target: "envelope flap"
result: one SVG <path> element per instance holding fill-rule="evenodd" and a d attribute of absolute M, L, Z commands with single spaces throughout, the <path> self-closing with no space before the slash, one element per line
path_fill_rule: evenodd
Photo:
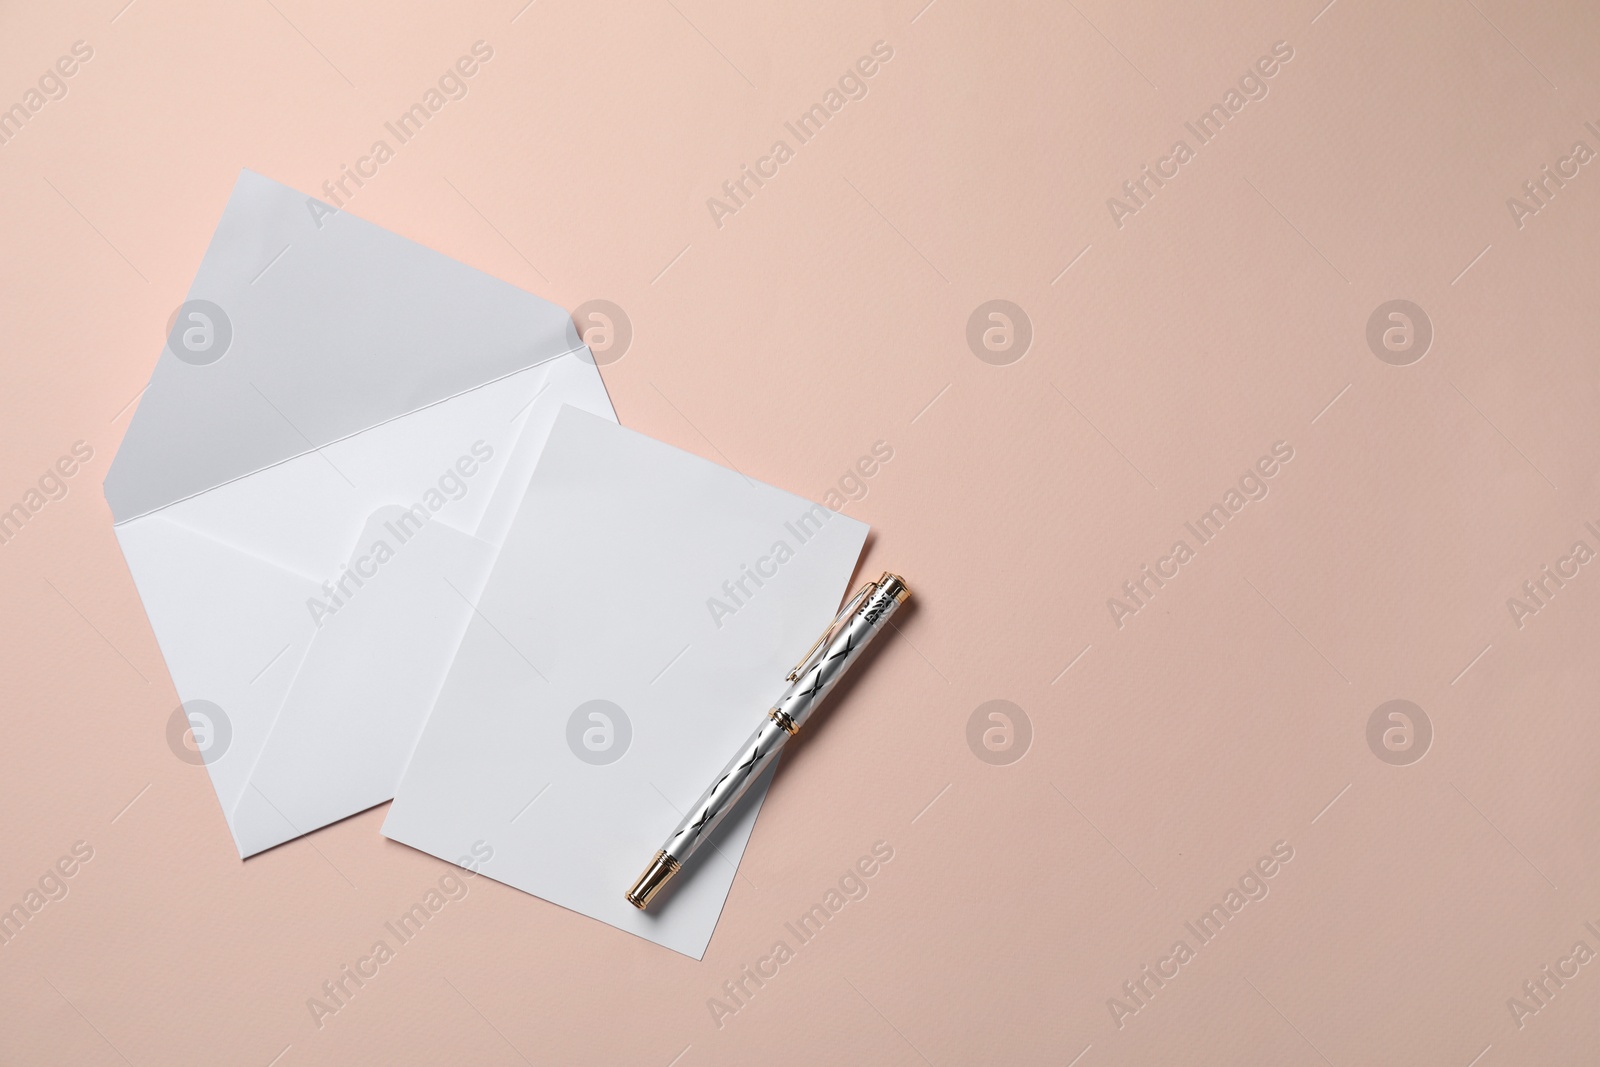
<path fill-rule="evenodd" d="M 569 314 L 554 304 L 246 169 L 239 178 L 103 487 L 115 522 L 125 521 L 579 348 L 582 344 Z"/>

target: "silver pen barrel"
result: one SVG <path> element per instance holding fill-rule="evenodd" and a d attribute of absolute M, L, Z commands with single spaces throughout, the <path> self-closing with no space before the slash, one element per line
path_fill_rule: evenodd
<path fill-rule="evenodd" d="M 734 755 L 687 814 L 626 896 L 629 902 L 642 910 L 709 837 L 750 787 L 775 760 L 785 744 L 794 735 L 910 594 L 901 577 L 887 573 L 857 594 L 788 677 L 790 685 L 761 724 Z"/>

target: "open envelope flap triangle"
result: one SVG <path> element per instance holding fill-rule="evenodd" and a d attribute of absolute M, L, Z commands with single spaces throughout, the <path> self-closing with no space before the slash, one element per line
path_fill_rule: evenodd
<path fill-rule="evenodd" d="M 555 305 L 345 212 L 330 213 L 322 202 L 247 170 L 242 171 L 188 294 L 185 309 L 198 308 L 215 348 L 200 356 L 167 343 L 103 485 L 116 523 L 126 521 L 540 363 L 582 348 L 570 315 Z M 173 332 L 181 337 L 189 318 L 181 314 Z"/>

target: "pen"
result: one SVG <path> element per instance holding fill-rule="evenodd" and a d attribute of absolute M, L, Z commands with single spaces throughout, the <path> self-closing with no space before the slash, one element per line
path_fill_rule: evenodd
<path fill-rule="evenodd" d="M 694 854 L 803 725 L 839 679 L 911 594 L 901 577 L 886 571 L 878 580 L 866 583 L 848 602 L 785 680 L 791 683 L 750 738 L 741 747 L 670 836 L 625 898 L 641 911 Z"/>

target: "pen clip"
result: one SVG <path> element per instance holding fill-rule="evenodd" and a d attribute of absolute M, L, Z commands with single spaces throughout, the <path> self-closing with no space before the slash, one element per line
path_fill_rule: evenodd
<path fill-rule="evenodd" d="M 830 622 L 821 635 L 796 666 L 787 675 L 785 680 L 792 682 L 798 679 L 812 662 L 813 658 L 835 632 L 840 622 L 850 616 L 860 604 L 878 585 L 878 581 L 868 581 L 850 600 Z"/>

